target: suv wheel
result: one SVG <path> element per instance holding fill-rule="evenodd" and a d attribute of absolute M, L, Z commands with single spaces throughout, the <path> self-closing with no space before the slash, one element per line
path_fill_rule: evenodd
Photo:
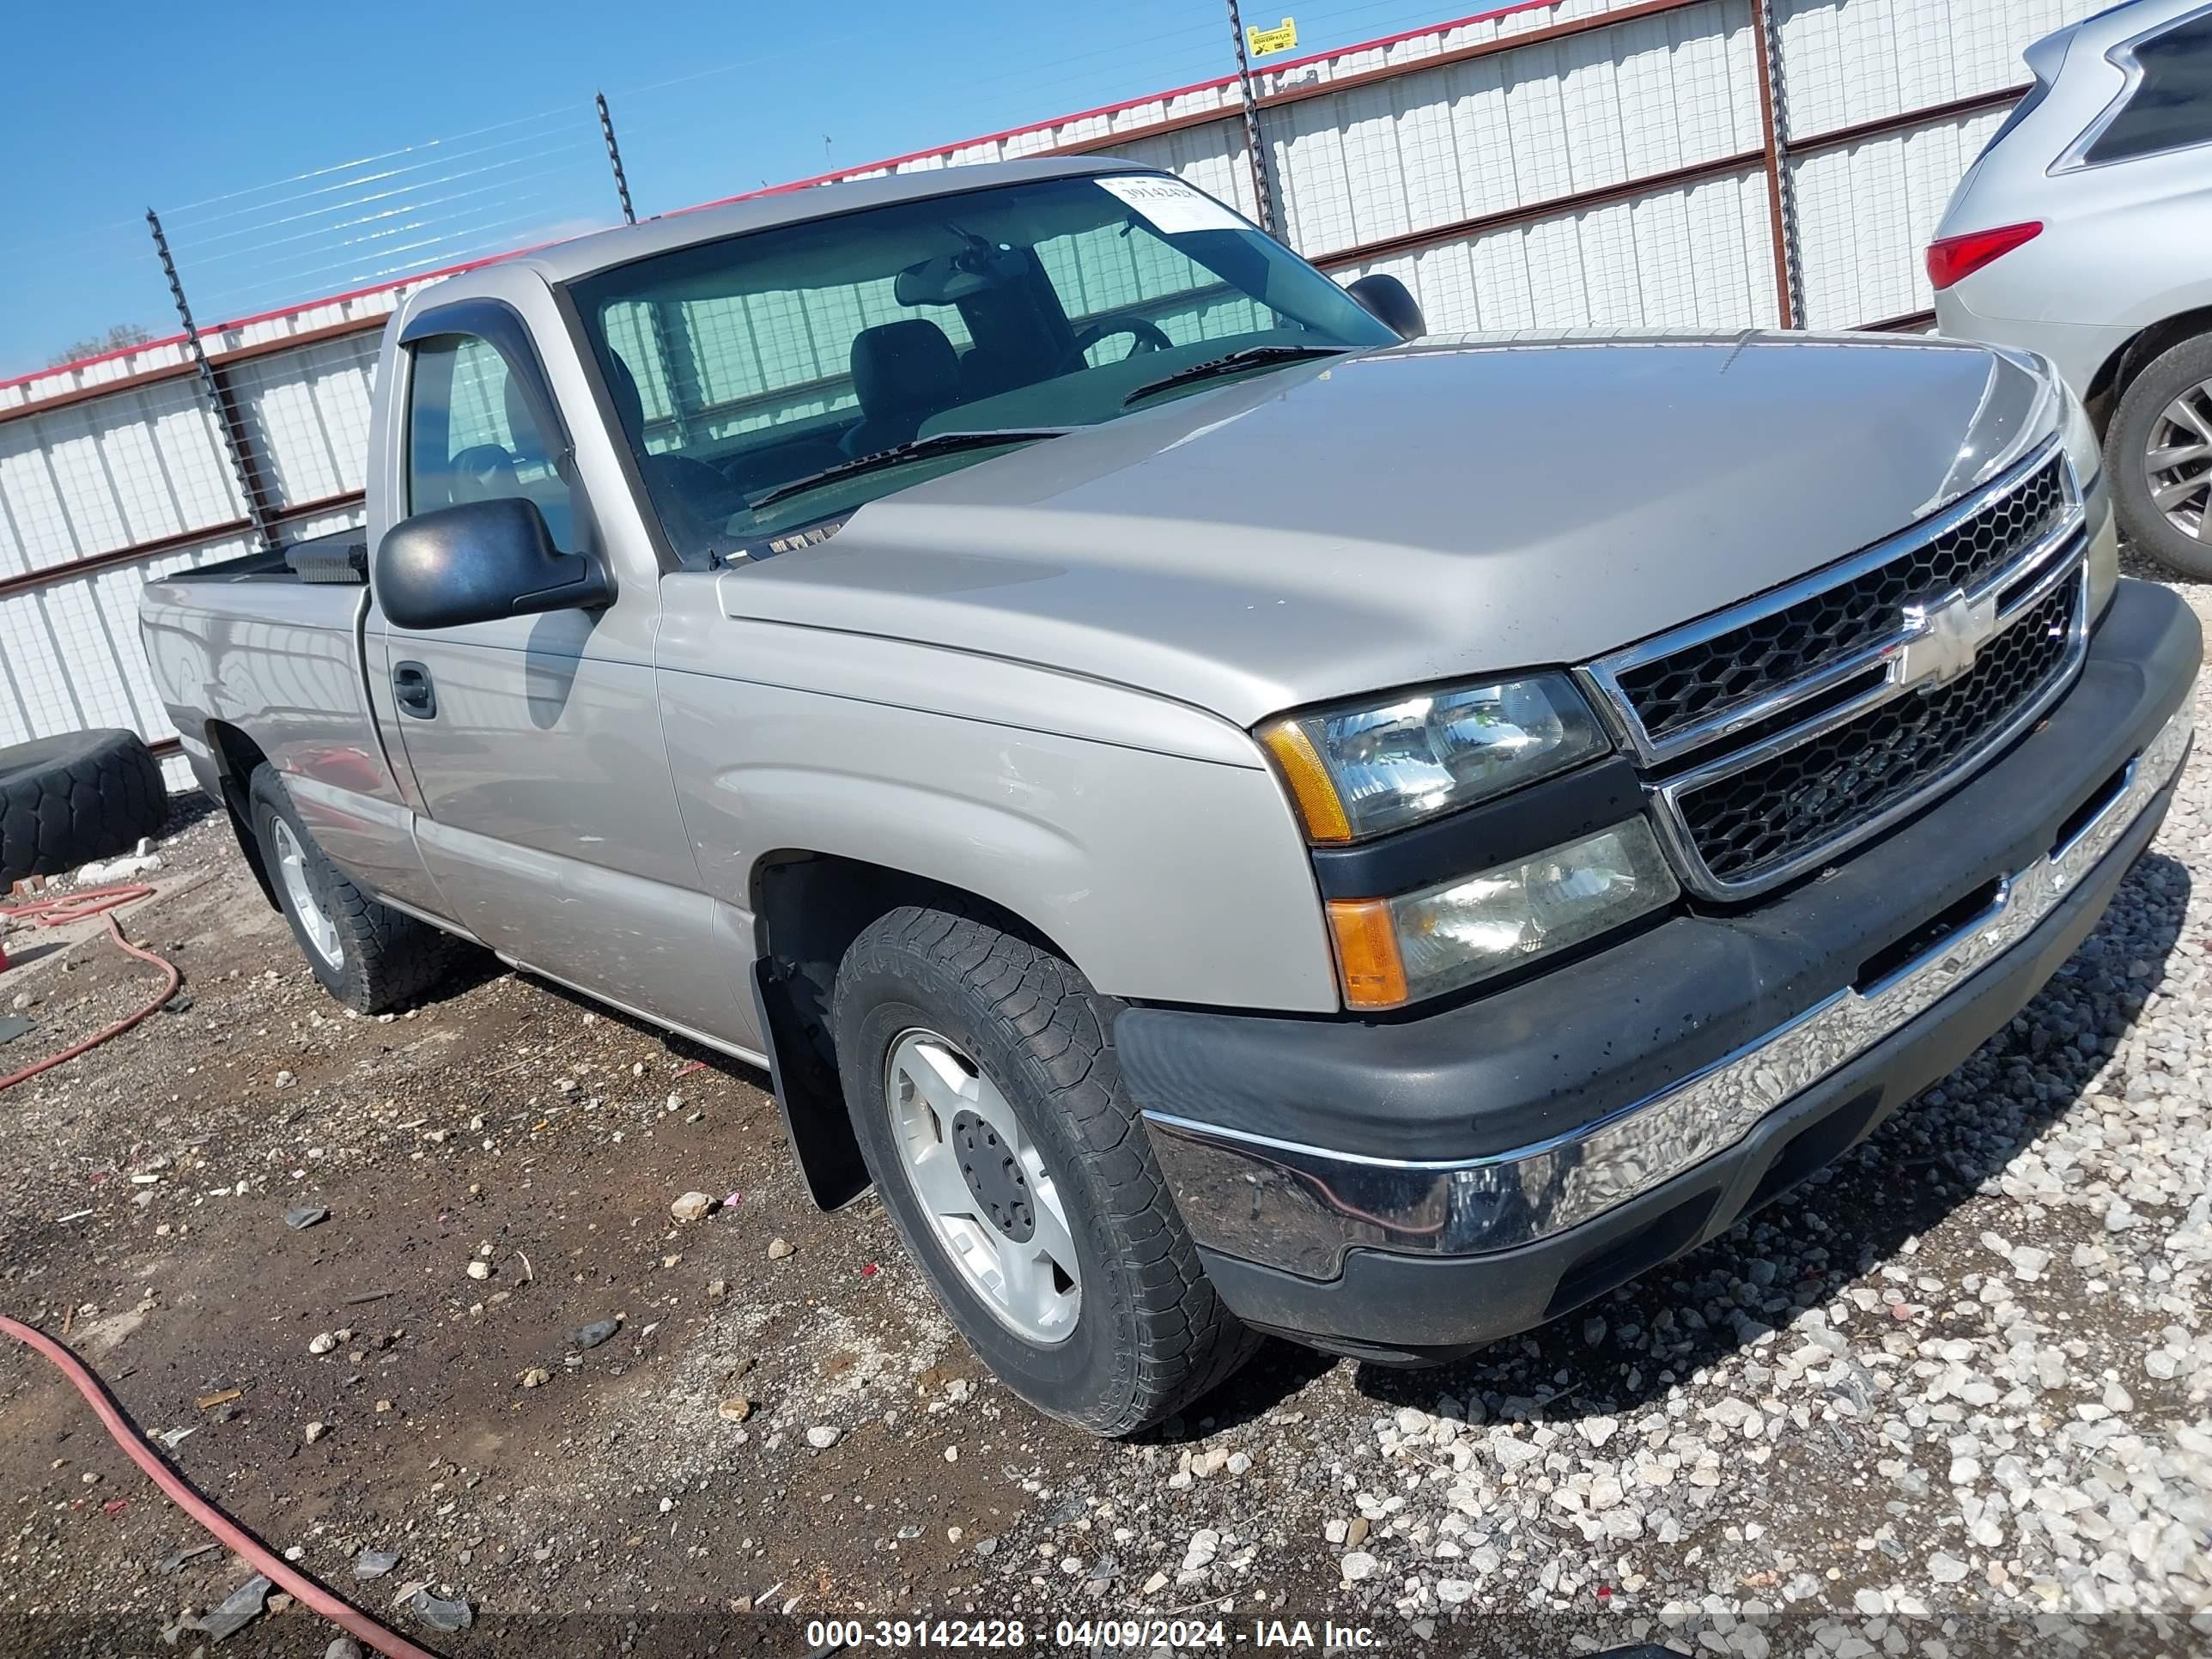
<path fill-rule="evenodd" d="M 872 1179 L 904 1243 L 954 1323 L 998 1376 L 1038 1409 L 1103 1435 L 1128 1435 L 1163 1419 L 1228 1376 L 1257 1345 L 1213 1295 L 1117 1074 L 1109 1037 L 1114 1004 L 1094 993 L 1073 966 L 1045 949 L 955 910 L 909 907 L 886 915 L 860 934 L 840 963 L 832 1014 L 848 1108 Z"/>
<path fill-rule="evenodd" d="M 447 976 L 463 944 L 443 932 L 376 902 L 337 870 L 313 839 L 273 767 L 257 767 L 247 792 L 251 823 L 279 904 L 317 979 L 337 1000 L 362 1013 L 379 1013 L 415 999 Z"/>
<path fill-rule="evenodd" d="M 2212 580 L 2212 334 L 2182 342 L 2153 360 L 2127 387 L 2107 432 L 2105 459 L 2120 527 L 2136 546 L 2179 574 L 2197 580 Z"/>

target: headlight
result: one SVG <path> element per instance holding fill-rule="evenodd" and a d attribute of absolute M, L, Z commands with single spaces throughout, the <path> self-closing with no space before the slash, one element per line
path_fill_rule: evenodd
<path fill-rule="evenodd" d="M 1564 676 L 1548 675 L 1415 694 L 1284 720 L 1262 728 L 1258 734 L 1279 766 L 1312 842 L 1352 842 L 1429 818 L 1569 768 L 1605 752 L 1608 745 L 1586 702 Z"/>
<path fill-rule="evenodd" d="M 2092 621 L 2100 616 L 2115 591 L 2118 574 L 2117 530 L 2109 495 L 2101 478 L 2102 452 L 2094 425 L 2081 401 L 2062 386 L 2061 427 L 2063 441 L 2084 502 L 2088 537 L 2088 611 Z"/>
<path fill-rule="evenodd" d="M 1330 901 L 1328 911 L 1347 1006 L 1377 1011 L 1460 988 L 1582 942 L 1674 902 L 1680 890 L 1647 824 L 1640 817 L 1537 854 L 1425 890 L 1385 900 Z"/>

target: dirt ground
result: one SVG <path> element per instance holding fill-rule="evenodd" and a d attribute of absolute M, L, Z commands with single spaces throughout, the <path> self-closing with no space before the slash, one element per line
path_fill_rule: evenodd
<path fill-rule="evenodd" d="M 830 1613 L 1009 1612 L 977 1549 L 1057 1503 L 1064 1470 L 1176 1459 L 1178 1437 L 1264 1408 L 1322 1364 L 1285 1348 L 1208 1406 L 1211 1416 L 1138 1447 L 1103 1446 L 1040 1419 L 995 1385 L 938 1314 L 874 1200 L 826 1218 L 799 1187 L 763 1076 L 488 962 L 410 1013 L 362 1019 L 329 1000 L 255 887 L 221 819 L 205 816 L 163 844 L 162 893 L 125 913 L 129 932 L 185 971 L 179 1001 L 133 1033 L 7 1096 L 12 1177 L 0 1228 L 0 1305 L 70 1339 L 151 1434 L 185 1433 L 171 1454 L 189 1478 L 261 1536 L 378 1614 L 422 1580 L 471 1602 L 474 1626 L 441 1641 L 458 1653 L 566 1636 L 579 1651 L 611 1650 L 624 1631 L 805 1651 L 805 1620 Z M 188 1650 L 204 1640 L 179 1621 L 220 1602 L 248 1573 L 221 1549 L 165 1565 L 205 1540 L 133 1469 L 42 1361 L 0 1350 L 0 1484 L 17 1522 L 0 1562 L 0 1653 Z M 0 1008 L 26 995 L 37 1030 L 0 1050 L 7 1070 L 96 1029 L 144 999 L 158 977 L 80 926 L 68 948 L 18 933 L 18 968 L 0 978 Z M 320 1652 L 328 1628 L 294 1609 L 225 1644 L 221 1651 Z M 362 1584 L 350 1565 L 361 1549 L 399 1553 L 390 1573 Z M 708 1219 L 676 1223 L 670 1205 L 691 1190 L 722 1201 Z M 611 1317 L 620 1333 L 586 1350 L 571 1334 Z M 327 1220 L 293 1231 L 288 1210 L 326 1207 Z"/>
<path fill-rule="evenodd" d="M 1103 1444 L 1040 1418 L 994 1382 L 939 1316 L 874 1200 L 824 1217 L 804 1194 L 761 1076 L 487 961 L 402 1017 L 353 1018 L 324 995 L 216 817 L 179 821 L 162 846 L 161 893 L 122 914 L 185 978 L 171 1009 L 90 1055 L 4 1094 L 0 1309 L 68 1338 L 191 1482 L 306 1571 L 442 1653 L 809 1653 L 850 1636 L 820 1619 L 1021 1620 L 1024 1646 L 1103 1653 L 1156 1645 L 1081 1620 L 1194 1617 L 1199 1643 L 1258 1648 L 1267 1619 L 1333 1619 L 1385 1653 L 1559 1655 L 1661 1637 L 1680 1651 L 1961 1659 L 1992 1619 L 2033 1635 L 2006 1651 L 2120 1652 L 2114 1619 L 2148 1619 L 2142 1653 L 2212 1652 L 2212 1339 L 2203 1318 L 2212 1114 L 2203 1006 L 2212 948 L 2212 766 L 2200 744 L 2177 809 L 2099 931 L 2011 1029 L 1834 1170 L 1709 1246 L 1559 1323 L 1437 1372 L 1390 1373 L 1275 1344 L 1194 1415 L 1131 1444 Z M 197 1624 L 250 1575 L 145 1481 L 44 1362 L 0 1342 L 0 1656 L 323 1654 L 335 1631 L 283 1599 L 221 1643 Z M 0 1001 L 36 1028 L 0 1048 L 1 1075 L 142 1002 L 156 975 L 82 927 L 60 940 L 17 933 Z M 423 1586 L 473 1621 L 441 1632 L 416 1595 Z M 670 1206 L 693 1191 L 721 1201 L 706 1218 L 678 1222 Z M 948 1643 L 894 1626 L 879 1635 L 909 1651 Z"/>

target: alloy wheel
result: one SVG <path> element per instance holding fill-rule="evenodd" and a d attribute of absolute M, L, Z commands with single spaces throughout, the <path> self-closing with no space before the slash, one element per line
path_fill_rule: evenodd
<path fill-rule="evenodd" d="M 1002 1093 L 958 1048 L 937 1032 L 915 1028 L 902 1033 L 892 1044 L 885 1071 L 885 1096 L 903 1174 L 939 1240 L 978 1298 L 1003 1324 L 1030 1342 L 1051 1346 L 1072 1334 L 1080 1307 L 1079 1266 L 1062 1202 L 1037 1148 Z"/>
<path fill-rule="evenodd" d="M 332 968 L 343 968 L 344 960 L 343 945 L 335 921 L 327 914 L 315 893 L 307 866 L 306 849 L 289 823 L 280 815 L 272 820 L 280 875 L 283 888 L 313 948 Z"/>
<path fill-rule="evenodd" d="M 2212 380 L 2186 389 L 2164 409 L 2152 424 L 2143 459 L 2153 503 L 2178 532 L 2212 546 Z"/>

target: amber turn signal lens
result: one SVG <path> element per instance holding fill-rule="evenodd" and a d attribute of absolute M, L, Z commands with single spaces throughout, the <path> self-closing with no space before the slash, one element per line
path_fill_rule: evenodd
<path fill-rule="evenodd" d="M 1352 840 L 1351 826 L 1328 771 L 1306 733 L 1296 722 L 1285 720 L 1265 729 L 1258 734 L 1275 760 L 1297 805 L 1310 839 L 1316 842 L 1341 842 Z"/>
<path fill-rule="evenodd" d="M 1389 903 L 1381 900 L 1332 900 L 1326 907 L 1348 1008 L 1377 1010 L 1398 1007 L 1411 1000 Z"/>

